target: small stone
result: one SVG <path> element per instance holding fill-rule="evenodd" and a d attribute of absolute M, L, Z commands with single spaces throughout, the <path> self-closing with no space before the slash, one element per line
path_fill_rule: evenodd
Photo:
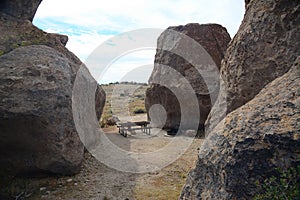
<path fill-rule="evenodd" d="M 72 182 L 74 180 L 70 178 L 70 179 L 67 180 L 68 183 Z"/>
<path fill-rule="evenodd" d="M 46 190 L 46 187 L 42 187 L 41 186 L 40 191 L 42 191 Z"/>
<path fill-rule="evenodd" d="M 110 126 L 113 126 L 117 124 L 117 122 L 119 122 L 120 121 L 118 117 L 114 116 L 111 117 L 106 120 L 106 124 Z"/>

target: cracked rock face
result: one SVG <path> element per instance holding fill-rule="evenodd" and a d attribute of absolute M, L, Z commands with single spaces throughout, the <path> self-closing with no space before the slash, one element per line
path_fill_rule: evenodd
<path fill-rule="evenodd" d="M 206 24 L 202 25 L 196 24 L 188 24 L 183 26 L 170 27 L 159 36 L 158 41 L 158 48 L 155 57 L 155 63 L 153 71 L 149 81 L 151 85 L 149 89 L 146 92 L 146 107 L 148 114 L 152 105 L 159 104 L 163 106 L 166 112 L 167 118 L 163 128 L 168 129 L 175 130 L 179 128 L 181 121 L 181 108 L 185 109 L 194 110 L 193 106 L 187 96 L 181 103 L 173 90 L 179 90 L 180 95 L 184 93 L 185 87 L 183 79 L 186 79 L 194 91 L 199 105 L 198 105 L 200 113 L 200 121 L 198 125 L 198 129 L 203 129 L 204 123 L 214 101 L 219 91 L 218 84 L 218 76 L 214 77 L 210 79 L 209 75 L 204 73 L 201 74 L 193 64 L 197 58 L 185 58 L 175 52 L 185 51 L 193 53 L 188 43 L 186 36 L 205 49 L 200 52 L 206 55 L 206 53 L 208 58 L 203 59 L 203 63 L 196 63 L 201 64 L 202 70 L 218 70 L 230 39 L 230 37 L 225 28 L 220 25 L 214 24 Z M 213 91 L 208 91 L 207 80 L 214 81 L 216 86 Z M 176 72 L 181 74 L 178 78 L 170 77 L 170 70 L 176 70 Z M 185 36 L 175 36 L 169 31 L 174 31 Z M 211 61 L 211 65 L 207 64 Z M 192 113 L 189 117 L 193 117 Z M 155 119 L 151 119 L 151 121 L 155 121 Z"/>
<path fill-rule="evenodd" d="M 300 55 L 297 60 L 289 72 L 271 82 L 254 98 L 249 102 L 226 116 L 214 129 L 206 139 L 201 147 L 196 167 L 189 174 L 186 184 L 183 189 L 180 199 L 253 199 L 254 195 L 260 193 L 260 188 L 257 187 L 256 181 L 262 181 L 267 177 L 277 174 L 276 167 L 285 170 L 300 165 L 300 125 L 299 121 L 300 117 Z"/>

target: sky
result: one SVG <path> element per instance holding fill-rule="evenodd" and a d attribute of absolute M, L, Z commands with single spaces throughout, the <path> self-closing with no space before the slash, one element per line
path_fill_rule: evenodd
<path fill-rule="evenodd" d="M 231 0 L 129 0 L 131 1 L 113 0 L 106 1 L 100 0 L 87 0 L 83 1 L 65 0 L 43 0 L 35 16 L 33 23 L 38 27 L 47 32 L 54 33 L 58 33 L 68 35 L 69 39 L 67 44 L 67 48 L 77 55 L 83 62 L 87 63 L 90 56 L 96 48 L 104 44 L 108 44 L 111 39 L 125 32 L 146 28 L 154 28 L 163 30 L 170 26 L 184 25 L 188 23 L 198 23 L 202 24 L 209 23 L 217 23 L 225 26 L 232 38 L 237 31 L 244 15 L 244 0 L 235 1 Z M 153 68 L 155 48 L 148 48 L 124 53 L 110 63 L 110 65 L 104 69 L 100 77 L 94 77 L 101 83 L 106 83 L 120 81 L 129 81 L 146 82 Z M 134 70 L 139 68 L 138 73 L 143 73 L 143 76 L 132 74 Z M 91 69 L 91 66 L 86 66 Z"/>

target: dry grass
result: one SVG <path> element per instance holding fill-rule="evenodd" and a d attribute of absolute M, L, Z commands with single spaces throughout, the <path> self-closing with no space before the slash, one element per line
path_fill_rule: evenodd
<path fill-rule="evenodd" d="M 138 110 L 146 112 L 145 105 L 145 92 L 148 87 L 147 85 L 125 84 L 110 84 L 106 85 L 101 85 L 106 93 L 106 103 L 104 107 L 103 113 L 100 121 L 101 127 L 107 127 L 106 123 L 106 119 L 113 116 L 117 116 L 118 117 L 128 115 L 133 116 L 138 114 L 137 111 Z"/>
<path fill-rule="evenodd" d="M 195 164 L 197 159 L 198 149 L 201 145 L 204 139 L 195 139 L 187 151 L 180 158 L 170 165 L 162 169 L 155 174 L 152 173 L 144 175 L 137 180 L 136 186 L 134 190 L 134 198 L 138 200 L 142 200 L 146 199 L 149 200 L 172 200 L 177 199 L 180 195 L 183 186 L 184 186 L 188 172 L 190 171 Z"/>

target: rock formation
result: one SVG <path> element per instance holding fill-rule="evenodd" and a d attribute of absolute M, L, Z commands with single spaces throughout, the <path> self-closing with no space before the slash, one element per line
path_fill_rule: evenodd
<path fill-rule="evenodd" d="M 81 67 L 85 67 L 77 57 L 65 47 L 68 37 L 63 35 L 46 33 L 30 23 L 41 0 L 25 0 L 23 1 L 2 1 L 0 12 L 0 100 L 0 169 L 8 169 L 12 174 L 34 172 L 47 172 L 63 174 L 72 174 L 79 171 L 83 157 L 84 148 L 75 129 L 72 110 L 72 91 L 77 71 Z M 99 85 L 95 95 L 95 102 L 96 116 L 100 118 L 105 101 L 105 93 Z"/>
<path fill-rule="evenodd" d="M 206 139 L 201 147 L 199 154 L 199 159 L 194 170 L 190 172 L 185 185 L 180 199 L 253 199 L 253 196 L 259 192 L 259 188 L 256 185 L 256 181 L 263 181 L 266 177 L 270 177 L 277 173 L 276 168 L 286 169 L 300 165 L 300 125 L 299 121 L 300 117 L 300 55 L 294 65 L 289 72 L 270 83 L 253 99 L 249 102 L 226 116 L 221 123 L 219 123 Z"/>
<path fill-rule="evenodd" d="M 36 11 L 42 0 L 1 0 L 0 5 L 0 11 L 1 13 L 5 13 L 11 16 L 15 17 L 19 19 L 28 20 L 32 21 L 36 12 Z"/>
<path fill-rule="evenodd" d="M 299 41 L 300 35 L 299 19 L 300 4 L 296 1 L 272 0 L 261 1 L 246 0 L 246 14 L 238 33 L 230 43 L 221 66 L 221 86 L 218 99 L 211 111 L 206 125 L 207 137 L 200 149 L 198 160 L 195 168 L 190 172 L 180 198 L 185 199 L 253 199 L 254 195 L 259 193 L 260 189 L 255 183 L 277 174 L 276 168 L 286 169 L 300 165 L 300 154 L 299 150 L 300 144 L 300 128 L 299 124 L 300 114 L 300 60 Z"/>
<path fill-rule="evenodd" d="M 82 159 L 83 147 L 81 142 L 77 134 L 72 120 L 71 103 L 72 90 L 71 77 L 71 70 L 66 57 L 52 48 L 41 45 L 33 45 L 25 47 L 20 47 L 0 57 L 1 85 L 1 99 L 0 108 L 1 118 L 0 122 L 1 132 L 1 161 L 8 159 L 7 164 L 9 163 L 19 171 L 25 171 L 48 170 L 52 172 L 61 172 L 68 174 L 74 171 L 79 171 L 80 164 Z"/>
<path fill-rule="evenodd" d="M 236 35 L 230 43 L 226 53 L 221 69 L 222 84 L 219 97 L 209 116 L 205 126 L 208 134 L 224 116 L 237 108 L 243 105 L 254 97 L 263 88 L 271 81 L 287 72 L 295 59 L 300 53 L 300 29 L 299 25 L 300 17 L 299 13 L 300 5 L 297 1 L 272 0 L 262 1 L 252 1 L 246 0 L 246 12 L 241 25 Z"/>
<path fill-rule="evenodd" d="M 216 24 L 208 24 L 204 25 L 194 24 L 188 24 L 184 26 L 170 27 L 159 36 L 158 43 L 158 48 L 155 57 L 155 63 L 153 72 L 149 80 L 151 86 L 146 92 L 146 107 L 148 114 L 151 106 L 155 104 L 159 104 L 165 107 L 167 118 L 164 128 L 165 129 L 177 130 L 181 121 L 181 113 L 180 109 L 188 107 L 190 103 L 188 99 L 180 104 L 176 96 L 172 90 L 172 87 L 183 90 L 185 90 L 180 87 L 184 84 L 177 79 L 173 81 L 174 77 L 168 78 L 170 71 L 168 68 L 172 68 L 181 74 L 188 82 L 192 87 L 195 92 L 199 104 L 200 116 L 199 129 L 203 129 L 204 123 L 211 108 L 213 99 L 212 96 L 217 96 L 218 92 L 218 83 L 214 83 L 216 87 L 212 94 L 207 85 L 205 78 L 206 74 L 201 74 L 193 64 L 197 58 L 185 58 L 177 54 L 181 49 L 187 48 L 191 56 L 194 53 L 190 46 L 189 41 L 184 37 L 173 36 L 171 31 L 175 31 L 188 37 L 204 48 L 202 54 L 207 54 L 209 58 L 205 58 L 202 62 L 197 64 L 208 71 L 213 69 L 214 66 L 217 72 L 218 70 L 225 51 L 230 40 L 230 37 L 225 28 Z M 171 43 L 172 47 L 166 47 L 170 45 Z M 207 60 L 211 60 L 210 64 Z"/>

